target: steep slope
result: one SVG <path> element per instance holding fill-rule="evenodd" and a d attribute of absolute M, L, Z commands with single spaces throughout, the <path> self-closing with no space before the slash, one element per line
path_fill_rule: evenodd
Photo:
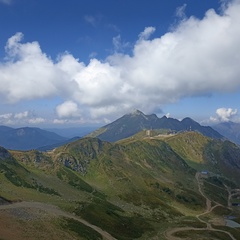
<path fill-rule="evenodd" d="M 103 140 L 113 142 L 129 137 L 137 133 L 142 130 L 162 129 L 166 129 L 170 131 L 177 131 L 175 132 L 184 131 L 188 131 L 190 130 L 197 131 L 208 137 L 220 139 L 224 137 L 210 127 L 202 126 L 200 124 L 189 118 L 186 118 L 181 121 L 171 118 L 167 118 L 166 116 L 159 118 L 154 114 L 150 115 L 146 115 L 137 110 L 129 114 L 127 114 L 113 122 L 95 131 L 87 136 L 92 137 L 97 137 Z"/>
<path fill-rule="evenodd" d="M 223 139 L 223 136 L 216 131 L 212 128 L 209 126 L 202 126 L 198 123 L 190 118 L 184 118 L 181 122 L 182 129 L 180 130 L 187 130 L 196 131 L 200 133 L 205 136 L 215 139 Z"/>
<path fill-rule="evenodd" d="M 67 139 L 54 133 L 37 128 L 33 128 L 27 127 L 15 129 L 6 127 L 2 127 L 0 131 L 1 131 L 0 138 L 0 146 L 2 146 L 8 149 L 22 150 L 26 150 L 35 149 L 44 146 L 54 144 L 61 142 L 62 142 Z"/>
<path fill-rule="evenodd" d="M 239 184 L 240 184 L 239 176 L 240 168 L 240 148 L 236 145 L 228 141 L 224 141 L 208 138 L 195 132 L 186 132 L 164 139 L 174 150 L 178 154 L 191 166 L 197 170 L 201 170 L 210 171 L 219 174 L 228 178 Z"/>
<path fill-rule="evenodd" d="M 216 125 L 212 126 L 213 128 L 214 129 L 227 138 L 231 141 L 237 143 L 235 144 L 240 144 L 240 124 L 229 121 L 229 122 L 220 123 Z"/>

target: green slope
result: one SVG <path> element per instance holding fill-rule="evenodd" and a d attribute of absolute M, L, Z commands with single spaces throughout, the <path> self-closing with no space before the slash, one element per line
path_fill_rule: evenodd
<path fill-rule="evenodd" d="M 205 170 L 210 171 L 223 176 L 230 179 L 238 184 L 240 183 L 239 177 L 240 165 L 240 148 L 235 144 L 228 141 L 224 141 L 208 138 L 198 133 L 194 132 L 183 132 L 185 133 L 178 134 L 172 137 L 166 138 L 165 140 L 174 150 L 178 154 L 192 167 L 200 171 Z"/>
<path fill-rule="evenodd" d="M 205 211 L 206 199 L 199 190 L 199 184 L 195 176 L 197 170 L 207 170 L 219 175 L 212 175 L 201 180 L 205 193 L 209 198 L 226 206 L 228 202 L 228 194 L 226 186 L 234 188 L 240 185 L 237 178 L 239 171 L 239 161 L 240 151 L 238 147 L 232 143 L 213 140 L 193 131 L 174 135 L 163 135 L 166 133 L 158 130 L 150 137 L 140 133 L 136 136 L 114 143 L 105 142 L 95 138 L 84 138 L 46 153 L 35 151 L 8 151 L 0 148 L 0 178 L 1 184 L 0 195 L 3 199 L 14 201 L 18 200 L 35 201 L 51 204 L 83 218 L 89 222 L 103 229 L 118 239 L 150 239 L 159 235 L 163 237 L 163 232 L 170 227 L 179 226 L 200 225 L 199 220 L 195 216 Z M 77 222 L 60 218 L 48 222 L 60 235 L 62 227 L 68 226 L 67 234 L 77 236 L 76 239 L 85 239 L 77 229 Z M 84 229 L 85 234 L 99 236 L 88 229 Z"/>

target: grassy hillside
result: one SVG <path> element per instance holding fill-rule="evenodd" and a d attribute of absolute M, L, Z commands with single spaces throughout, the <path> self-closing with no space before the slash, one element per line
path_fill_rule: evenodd
<path fill-rule="evenodd" d="M 195 132 L 186 132 L 164 139 L 174 150 L 178 154 L 192 167 L 197 170 L 201 171 L 203 170 L 213 172 L 228 178 L 235 182 L 239 184 L 240 182 L 239 178 L 240 164 L 240 148 L 236 145 L 228 141 L 224 141 L 213 139 L 208 138 L 202 135 Z"/>
<path fill-rule="evenodd" d="M 178 154 L 188 163 L 188 164 L 194 168 L 201 170 L 203 170 L 207 164 L 207 162 L 204 156 L 204 150 L 206 146 L 211 140 L 208 138 L 195 132 L 184 132 L 171 137 L 164 140 L 174 149 L 174 151 Z"/>
<path fill-rule="evenodd" d="M 202 228 L 214 218 L 210 213 L 207 220 L 199 219 L 198 215 L 206 211 L 206 202 L 210 201 L 214 204 L 221 204 L 223 208 L 227 209 L 229 202 L 229 189 L 237 188 L 239 184 L 234 175 L 230 175 L 230 169 L 235 169 L 232 173 L 238 173 L 239 159 L 239 148 L 231 143 L 212 140 L 194 132 L 190 132 L 174 135 L 162 135 L 166 132 L 156 131 L 156 133 L 149 137 L 142 133 L 130 138 L 114 143 L 105 142 L 95 138 L 84 138 L 46 153 L 35 151 L 8 151 L 2 148 L 0 150 L 0 199 L 2 203 L 11 203 L 17 201 L 24 205 L 24 201 L 29 202 L 29 208 L 1 209 L 4 205 L 0 205 L 1 214 L 0 225 L 8 224 L 12 230 L 17 229 L 22 239 L 36 239 L 38 234 L 43 239 L 49 239 L 54 228 L 58 239 L 104 239 L 103 230 L 117 239 L 167 239 L 168 229 L 188 227 L 197 227 Z M 196 171 L 208 168 L 212 175 L 203 177 Z M 4 239 L 15 239 L 8 237 L 10 232 L 5 232 Z M 24 230 L 23 224 L 29 226 L 28 230 Z M 221 171 L 221 176 L 215 175 Z M 35 233 L 30 238 L 31 232 Z M 219 218 L 223 219 L 223 213 Z M 29 221 L 32 223 L 30 228 Z M 83 218 L 86 222 L 82 222 Z"/>

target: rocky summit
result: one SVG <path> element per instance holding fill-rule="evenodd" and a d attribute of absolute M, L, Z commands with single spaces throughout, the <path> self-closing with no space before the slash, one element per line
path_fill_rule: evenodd
<path fill-rule="evenodd" d="M 142 130 L 146 130 L 163 129 L 173 132 L 188 131 L 192 130 L 193 131 L 197 131 L 202 134 L 209 137 L 217 139 L 221 139 L 224 137 L 212 128 L 208 126 L 202 126 L 198 123 L 190 118 L 184 118 L 182 121 L 164 116 L 162 118 L 158 118 L 156 114 L 146 115 L 138 110 L 136 110 L 131 113 L 125 115 L 113 122 L 105 126 L 98 129 L 87 136 L 93 137 L 97 137 L 103 140 L 114 142 L 119 140 L 125 138 L 129 137 L 137 133 Z"/>

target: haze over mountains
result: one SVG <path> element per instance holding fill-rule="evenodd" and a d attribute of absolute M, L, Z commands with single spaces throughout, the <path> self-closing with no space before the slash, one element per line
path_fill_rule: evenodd
<path fill-rule="evenodd" d="M 188 117 L 187 117 L 180 121 L 176 119 L 164 116 L 160 118 L 154 114 L 146 115 L 138 110 L 132 112 L 125 115 L 111 123 L 97 129 L 97 126 L 66 128 L 59 129 L 55 128 L 45 130 L 38 128 L 27 127 L 19 128 L 15 128 L 4 126 L 0 126 L 0 145 L 8 149 L 22 150 L 39 149 L 44 151 L 49 150 L 75 140 L 84 136 L 97 137 L 103 140 L 113 142 L 133 135 L 142 130 L 164 129 L 169 132 L 191 131 L 196 131 L 204 135 L 212 138 L 221 139 L 226 138 L 235 143 L 240 144 L 240 124 L 231 122 L 220 123 L 211 127 L 202 125 Z"/>
<path fill-rule="evenodd" d="M 25 127 L 16 129 L 4 126 L 0 126 L 0 145 L 8 149 L 25 150 L 36 149 L 49 150 L 75 140 L 80 137 L 87 136 L 100 138 L 100 139 L 112 142 L 131 136 L 142 130 L 164 129 L 169 132 L 192 131 L 196 131 L 208 137 L 219 139 L 227 138 L 232 141 L 239 144 L 240 142 L 240 124 L 230 122 L 226 123 L 222 123 L 211 127 L 207 126 L 203 126 L 190 118 L 187 117 L 180 121 L 172 118 L 168 118 L 165 116 L 158 118 L 155 114 L 147 115 L 136 109 L 135 111 L 127 114 L 107 125 L 94 130 L 98 127 L 86 127 L 59 129 L 49 129 L 45 130 L 38 128 Z"/>
<path fill-rule="evenodd" d="M 50 129 L 46 130 L 38 128 L 32 127 L 13 128 L 4 126 L 0 126 L 0 145 L 8 149 L 23 150 L 39 149 L 44 150 L 48 150 L 65 144 L 72 141 L 76 140 L 90 132 L 97 127 L 72 128 L 60 129 Z"/>
<path fill-rule="evenodd" d="M 61 136 L 60 136 L 55 133 L 40 129 L 41 128 L 33 128 L 27 127 L 19 128 L 15 129 L 10 127 L 0 126 L 0 146 L 2 146 L 8 149 L 12 149 L 25 150 L 35 149 L 42 146 L 51 145 L 51 144 L 63 142 L 67 140 L 68 139 Z"/>
<path fill-rule="evenodd" d="M 164 117 L 158 118 L 155 114 L 149 115 L 144 115 L 141 111 L 137 110 L 125 115 L 112 123 L 98 129 L 86 136 L 97 137 L 101 139 L 112 142 L 131 136 L 144 129 L 146 130 L 157 129 L 164 129 L 176 132 L 190 130 L 198 131 L 204 135 L 214 138 L 223 138 L 220 134 L 211 128 L 203 126 L 189 118 L 186 118 L 181 121 L 171 118 Z M 81 137 L 97 128 L 89 127 L 82 128 L 52 129 L 49 131 L 38 128 L 25 127 L 21 128 L 12 128 L 4 126 L 0 126 L 0 145 L 8 149 L 25 150 L 36 149 L 49 150 L 75 140 L 75 137 Z"/>
<path fill-rule="evenodd" d="M 238 144 L 240 144 L 240 123 L 236 123 L 229 121 L 230 122 L 225 122 L 217 124 L 212 127 L 221 134 L 226 137 L 230 140 Z"/>

